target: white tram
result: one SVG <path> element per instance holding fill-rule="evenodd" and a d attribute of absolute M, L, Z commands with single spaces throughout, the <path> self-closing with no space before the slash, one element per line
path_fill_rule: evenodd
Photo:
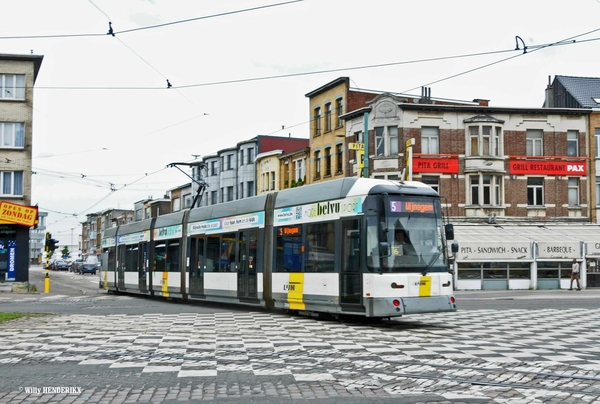
<path fill-rule="evenodd" d="M 170 214 L 109 229 L 104 232 L 102 241 L 103 253 L 100 287 L 110 291 L 180 299 L 186 301 L 211 301 L 291 310 L 306 314 L 323 313 L 385 318 L 415 313 L 455 311 L 456 307 L 448 261 L 447 240 L 453 239 L 452 224 L 444 225 L 439 194 L 420 182 L 404 182 L 357 178 L 344 178 L 239 200 Z"/>

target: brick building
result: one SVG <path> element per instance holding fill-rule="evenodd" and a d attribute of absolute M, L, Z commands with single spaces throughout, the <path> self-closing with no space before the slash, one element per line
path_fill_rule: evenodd
<path fill-rule="evenodd" d="M 403 96 L 382 93 L 361 108 L 345 113 L 347 138 L 354 139 L 357 128 L 363 128 L 367 118 L 368 142 L 367 146 L 370 177 L 394 179 L 402 177 L 404 168 L 415 179 L 429 184 L 446 198 L 445 213 L 456 226 L 456 235 L 460 248 L 455 257 L 455 284 L 458 289 L 517 289 L 567 287 L 572 258 L 582 260 L 597 253 L 593 247 L 594 236 L 576 238 L 568 230 L 568 225 L 589 223 L 589 133 L 588 118 L 591 110 L 571 108 L 512 108 L 490 107 L 486 100 L 475 100 L 472 104 L 426 103 L 407 102 Z M 414 139 L 412 148 L 403 147 L 410 139 Z"/>

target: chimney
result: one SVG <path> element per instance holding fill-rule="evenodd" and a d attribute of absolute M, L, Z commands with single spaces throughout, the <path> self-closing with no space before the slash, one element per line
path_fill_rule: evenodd
<path fill-rule="evenodd" d="M 472 101 L 478 103 L 479 106 L 489 106 L 489 101 L 491 100 L 483 99 L 475 99 Z"/>
<path fill-rule="evenodd" d="M 419 103 L 422 104 L 431 104 L 431 89 L 428 87 L 421 86 L 421 98 L 419 99 Z"/>
<path fill-rule="evenodd" d="M 544 106 L 547 108 L 553 108 L 554 106 L 553 85 L 552 87 L 551 80 L 551 76 L 548 76 L 548 84 L 545 91 L 545 101 Z"/>

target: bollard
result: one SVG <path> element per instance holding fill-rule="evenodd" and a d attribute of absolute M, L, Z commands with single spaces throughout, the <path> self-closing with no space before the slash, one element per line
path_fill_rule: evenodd
<path fill-rule="evenodd" d="M 50 280 L 48 270 L 46 270 L 45 283 L 45 287 L 44 289 L 45 293 L 50 293 Z"/>

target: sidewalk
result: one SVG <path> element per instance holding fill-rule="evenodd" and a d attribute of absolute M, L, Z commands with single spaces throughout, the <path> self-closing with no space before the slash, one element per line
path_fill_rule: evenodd
<path fill-rule="evenodd" d="M 571 291 L 566 289 L 536 290 L 458 290 L 454 291 L 454 295 L 462 300 L 473 300 L 482 299 L 503 300 L 508 299 L 515 300 L 538 299 L 562 299 L 585 298 L 585 299 L 596 298 L 600 299 L 600 288 L 590 288 L 579 291 L 575 290 Z"/>

